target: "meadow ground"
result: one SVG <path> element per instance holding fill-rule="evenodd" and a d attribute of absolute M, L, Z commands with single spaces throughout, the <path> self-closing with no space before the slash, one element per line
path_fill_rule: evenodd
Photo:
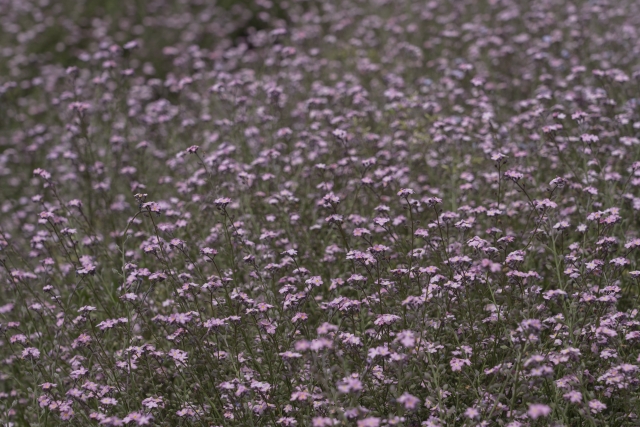
<path fill-rule="evenodd" d="M 256 0 L 242 3 L 199 0 L 66 1 L 0 0 L 0 423 L 4 426 L 367 426 L 640 426 L 640 265 L 640 3 L 635 0 L 460 0 L 452 1 L 378 0 Z"/>

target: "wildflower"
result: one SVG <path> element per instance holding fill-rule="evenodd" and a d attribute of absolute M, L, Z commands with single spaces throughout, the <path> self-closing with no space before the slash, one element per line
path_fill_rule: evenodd
<path fill-rule="evenodd" d="M 630 264 L 630 261 L 627 259 L 623 257 L 616 257 L 618 258 L 611 259 L 609 262 L 609 263 L 619 267 L 622 267 Z"/>
<path fill-rule="evenodd" d="M 113 406 L 117 405 L 117 403 L 118 403 L 116 399 L 108 397 L 107 397 L 100 399 L 100 403 L 104 405 Z"/>
<path fill-rule="evenodd" d="M 308 319 L 308 315 L 305 313 L 298 312 L 292 317 L 291 321 L 294 323 L 295 323 L 299 321 L 305 321 Z"/>
<path fill-rule="evenodd" d="M 582 134 L 580 138 L 581 138 L 582 142 L 589 144 L 595 143 L 599 141 L 599 137 L 595 135 L 591 134 Z"/>
<path fill-rule="evenodd" d="M 31 359 L 36 360 L 40 358 L 40 351 L 36 348 L 30 347 L 26 347 L 22 352 L 22 358 L 25 359 Z"/>
<path fill-rule="evenodd" d="M 51 179 L 51 174 L 45 170 L 43 169 L 38 168 L 33 171 L 34 176 L 39 176 L 39 177 L 47 181 Z"/>
<path fill-rule="evenodd" d="M 400 316 L 389 314 L 383 314 L 378 316 L 378 317 L 374 322 L 375 325 L 380 326 L 386 325 L 390 325 L 400 320 Z"/>
<path fill-rule="evenodd" d="M 343 216 L 338 214 L 333 214 L 324 219 L 327 223 L 340 225 L 341 224 L 345 221 L 343 221 Z"/>
<path fill-rule="evenodd" d="M 176 238 L 177 239 L 172 239 L 169 244 L 170 247 L 174 247 L 182 250 L 185 249 L 185 242 L 181 240 Z"/>
<path fill-rule="evenodd" d="M 335 129 L 332 133 L 334 137 L 343 142 L 347 140 L 347 132 L 343 130 L 339 129 Z"/>
<path fill-rule="evenodd" d="M 161 211 L 160 205 L 158 203 L 152 202 L 141 203 L 141 208 L 146 210 L 157 215 L 160 215 Z"/>
<path fill-rule="evenodd" d="M 524 175 L 522 173 L 515 171 L 509 170 L 504 173 L 504 175 L 505 177 L 510 179 L 515 182 L 517 182 L 521 179 L 522 179 Z"/>
<path fill-rule="evenodd" d="M 197 414 L 196 413 L 192 408 L 185 408 L 178 410 L 176 413 L 177 416 L 182 418 L 185 417 L 192 418 L 196 417 Z"/>
<path fill-rule="evenodd" d="M 540 332 L 543 328 L 543 324 L 537 319 L 524 319 L 520 324 L 520 329 L 528 333 L 532 333 L 536 334 Z"/>
<path fill-rule="evenodd" d="M 223 209 L 231 203 L 231 199 L 226 197 L 221 197 L 223 198 L 218 198 L 214 200 L 214 205 L 219 209 Z"/>
<path fill-rule="evenodd" d="M 144 414 L 137 412 L 133 412 L 129 414 L 122 420 L 126 424 L 130 422 L 135 422 L 138 426 L 145 425 L 150 425 L 151 421 L 153 420 L 153 416 L 149 414 Z"/>
<path fill-rule="evenodd" d="M 207 247 L 203 248 L 200 251 L 201 254 L 206 256 L 209 258 L 213 258 L 217 255 L 218 251 L 214 249 Z"/>
<path fill-rule="evenodd" d="M 291 401 L 306 401 L 310 396 L 310 395 L 308 391 L 296 391 L 291 394 L 290 402 Z"/>
<path fill-rule="evenodd" d="M 27 337 L 23 334 L 17 334 L 10 337 L 9 342 L 12 344 L 19 343 L 23 344 L 27 342 Z"/>
<path fill-rule="evenodd" d="M 592 195 L 595 196 L 598 194 L 598 190 L 594 187 L 589 186 L 584 188 L 583 191 Z"/>
<path fill-rule="evenodd" d="M 607 408 L 607 405 L 596 399 L 594 399 L 588 402 L 588 404 L 589 408 L 592 413 L 596 414 L 601 412 Z"/>
<path fill-rule="evenodd" d="M 586 113 L 582 111 L 575 111 L 577 112 L 572 113 L 571 117 L 573 121 L 574 120 L 580 122 L 585 120 L 588 116 L 587 113 Z"/>
<path fill-rule="evenodd" d="M 156 283 L 164 281 L 167 277 L 164 273 L 158 272 L 151 274 L 148 278 L 152 283 Z"/>
<path fill-rule="evenodd" d="M 314 417 L 312 421 L 312 427 L 330 427 L 335 426 L 340 424 L 339 420 L 327 417 Z"/>
<path fill-rule="evenodd" d="M 284 359 L 294 359 L 302 357 L 302 354 L 296 352 L 286 351 L 287 352 L 279 353 L 279 355 Z"/>
<path fill-rule="evenodd" d="M 321 277 L 319 276 L 313 276 L 305 281 L 306 284 L 316 287 L 322 286 L 323 282 Z"/>
<path fill-rule="evenodd" d="M 533 203 L 537 210 L 542 211 L 548 209 L 553 209 L 557 208 L 557 204 L 554 202 L 548 199 L 543 199 L 545 200 L 534 200 L 534 202 Z"/>
<path fill-rule="evenodd" d="M 471 419 L 475 419 L 479 418 L 480 414 L 480 413 L 476 408 L 472 407 L 468 407 L 465 411 L 464 415 L 468 418 Z"/>
<path fill-rule="evenodd" d="M 209 329 L 219 329 L 227 325 L 227 321 L 224 319 L 212 318 L 204 322 L 203 326 Z"/>
<path fill-rule="evenodd" d="M 184 351 L 177 349 L 171 349 L 168 353 L 169 356 L 174 360 L 176 364 L 186 364 L 188 358 L 188 354 Z"/>
<path fill-rule="evenodd" d="M 630 249 L 634 249 L 640 247 L 640 238 L 634 238 L 625 244 L 625 248 Z"/>
<path fill-rule="evenodd" d="M 143 406 L 148 409 L 163 408 L 164 408 L 164 400 L 162 397 L 158 396 L 153 396 L 151 397 L 145 398 L 142 402 L 142 406 Z"/>
<path fill-rule="evenodd" d="M 369 230 L 364 228 L 356 228 L 355 230 L 354 228 L 353 235 L 356 237 L 360 237 L 371 234 Z"/>
<path fill-rule="evenodd" d="M 461 359 L 454 357 L 450 360 L 450 366 L 452 371 L 455 372 L 461 371 L 465 365 L 470 366 L 471 364 L 470 360 L 468 359 Z"/>
<path fill-rule="evenodd" d="M 377 417 L 368 417 L 366 418 L 358 421 L 357 423 L 357 427 L 379 427 L 381 422 L 381 419 Z"/>
<path fill-rule="evenodd" d="M 333 205 L 336 205 L 340 203 L 340 198 L 337 196 L 332 192 L 330 192 L 330 193 L 324 196 L 322 200 L 325 206 L 325 207 L 329 207 Z"/>
<path fill-rule="evenodd" d="M 564 394 L 563 395 L 564 398 L 572 403 L 580 403 L 582 399 L 582 394 L 575 390 L 573 390 L 569 392 Z"/>
<path fill-rule="evenodd" d="M 529 408 L 527 414 L 531 419 L 535 420 L 542 417 L 546 417 L 550 415 L 552 409 L 548 405 L 542 404 L 529 404 Z"/>
<path fill-rule="evenodd" d="M 442 204 L 442 199 L 441 199 L 437 197 L 429 197 L 421 199 L 421 201 L 430 207 L 432 207 L 439 204 Z"/>
<path fill-rule="evenodd" d="M 357 374 L 353 374 L 349 377 L 343 378 L 338 384 L 337 389 L 342 393 L 349 393 L 358 392 L 362 390 L 363 386 L 362 382 L 358 379 Z"/>
<path fill-rule="evenodd" d="M 124 425 L 124 424 L 123 420 L 117 417 L 106 417 L 102 419 L 101 418 L 100 423 L 101 425 L 105 425 L 109 426 L 116 427 Z"/>
<path fill-rule="evenodd" d="M 504 159 L 508 157 L 507 156 L 501 153 L 497 152 L 491 155 L 491 160 L 493 160 L 495 162 L 500 162 Z"/>
<path fill-rule="evenodd" d="M 252 380 L 250 388 L 258 391 L 264 393 L 268 392 L 271 388 L 270 384 L 266 382 L 263 382 Z"/>
<path fill-rule="evenodd" d="M 418 398 L 406 392 L 396 399 L 398 403 L 402 404 L 404 406 L 405 410 L 413 410 L 417 409 L 421 402 Z"/>

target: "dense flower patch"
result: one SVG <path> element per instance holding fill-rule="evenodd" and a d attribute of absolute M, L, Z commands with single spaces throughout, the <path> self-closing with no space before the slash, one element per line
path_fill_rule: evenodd
<path fill-rule="evenodd" d="M 131 15 L 73 16 L 59 2 L 0 0 L 0 343 L 0 423 L 10 426 L 85 425 L 230 426 L 628 426 L 640 424 L 640 265 L 640 3 L 633 1 L 500 0 L 420 1 L 407 0 L 257 1 L 249 8 L 192 0 L 126 2 Z M 242 27 L 260 21 L 260 29 Z"/>

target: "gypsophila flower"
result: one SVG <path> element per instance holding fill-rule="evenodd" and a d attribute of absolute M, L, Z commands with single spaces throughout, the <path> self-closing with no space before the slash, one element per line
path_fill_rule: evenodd
<path fill-rule="evenodd" d="M 524 175 L 521 173 L 516 171 L 508 170 L 510 171 L 506 171 L 504 174 L 505 177 L 510 179 L 515 182 L 516 182 L 523 178 Z"/>
<path fill-rule="evenodd" d="M 569 228 L 570 228 L 570 223 L 567 221 L 564 220 L 554 224 L 553 228 L 559 230 L 565 230 Z"/>
<path fill-rule="evenodd" d="M 147 425 L 151 425 L 152 419 L 153 421 L 153 416 L 149 414 L 144 414 L 137 412 L 133 412 L 129 414 L 124 418 L 123 417 L 123 422 L 126 424 L 131 422 L 135 422 L 137 426 Z"/>
<path fill-rule="evenodd" d="M 161 397 L 148 397 L 142 401 L 142 406 L 143 406 L 148 409 L 163 408 L 164 408 L 164 399 Z"/>
<path fill-rule="evenodd" d="M 353 235 L 356 237 L 360 237 L 371 234 L 369 230 L 368 229 L 360 228 L 356 228 L 355 230 L 354 228 Z"/>
<path fill-rule="evenodd" d="M 368 417 L 366 418 L 358 421 L 357 423 L 357 427 L 379 427 L 381 422 L 380 418 L 376 417 Z"/>
<path fill-rule="evenodd" d="M 607 405 L 596 399 L 594 399 L 588 402 L 588 404 L 589 408 L 591 412 L 592 413 L 596 414 L 601 412 L 607 408 Z"/>
<path fill-rule="evenodd" d="M 317 287 L 321 286 L 323 283 L 322 278 L 319 276 L 313 276 L 305 281 L 305 283 L 312 286 Z"/>
<path fill-rule="evenodd" d="M 304 321 L 308 319 L 308 315 L 305 313 L 301 313 L 299 312 L 294 315 L 291 320 L 293 322 Z"/>
<path fill-rule="evenodd" d="M 599 140 L 598 136 L 591 134 L 582 134 L 580 138 L 581 138 L 582 142 L 584 142 L 588 144 L 590 144 L 598 142 Z"/>
<path fill-rule="evenodd" d="M 396 399 L 398 403 L 402 404 L 406 411 L 407 410 L 414 410 L 418 408 L 421 403 L 420 399 L 406 392 Z"/>
<path fill-rule="evenodd" d="M 551 412 L 551 408 L 547 405 L 543 404 L 530 404 L 528 409 L 527 414 L 530 418 L 534 420 L 545 417 L 549 416 Z"/>
<path fill-rule="evenodd" d="M 30 347 L 26 347 L 22 352 L 22 358 L 27 359 L 39 359 L 40 357 L 40 351 L 36 348 Z"/>
<path fill-rule="evenodd" d="M 475 419 L 479 418 L 480 414 L 480 413 L 476 408 L 470 407 L 466 409 L 464 414 L 465 416 L 466 417 L 470 419 Z"/>
<path fill-rule="evenodd" d="M 455 372 L 461 371 L 465 365 L 470 366 L 471 364 L 470 360 L 466 359 L 461 359 L 454 357 L 450 360 L 450 366 L 452 371 Z"/>
<path fill-rule="evenodd" d="M 337 389 L 342 393 L 349 393 L 358 392 L 363 389 L 363 384 L 358 378 L 356 374 L 352 374 L 352 376 L 345 378 L 340 382 L 338 384 Z"/>
<path fill-rule="evenodd" d="M 171 349 L 168 353 L 168 354 L 175 362 L 178 365 L 186 363 L 188 358 L 188 354 L 184 351 L 177 349 Z"/>
<path fill-rule="evenodd" d="M 569 392 L 564 394 L 563 395 L 564 398 L 572 403 L 580 403 L 582 400 L 582 394 L 575 390 L 573 390 Z"/>
<path fill-rule="evenodd" d="M 618 257 L 609 261 L 609 263 L 614 265 L 618 267 L 622 267 L 630 264 L 630 261 L 627 259 L 623 257 Z"/>
<path fill-rule="evenodd" d="M 389 325 L 393 324 L 401 319 L 399 316 L 390 314 L 381 314 L 374 322 L 374 324 L 378 326 Z"/>
<path fill-rule="evenodd" d="M 218 198 L 214 200 L 214 204 L 218 209 L 222 209 L 229 205 L 231 203 L 231 199 L 226 197 L 221 197 L 223 198 Z"/>
<path fill-rule="evenodd" d="M 553 188 L 555 187 L 559 188 L 563 188 L 566 184 L 566 180 L 564 178 L 560 177 L 557 177 L 550 181 L 549 186 Z"/>
<path fill-rule="evenodd" d="M 107 397 L 100 399 L 100 403 L 104 405 L 113 406 L 118 404 L 116 403 L 118 403 L 116 399 L 108 397 Z"/>

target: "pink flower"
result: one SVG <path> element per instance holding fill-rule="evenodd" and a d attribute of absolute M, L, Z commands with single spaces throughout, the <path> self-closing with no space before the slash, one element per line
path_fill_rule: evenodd
<path fill-rule="evenodd" d="M 361 381 L 357 378 L 357 374 L 352 374 L 352 376 L 344 378 L 340 383 L 339 381 L 337 388 L 342 393 L 349 393 L 358 392 L 363 389 L 363 385 Z"/>
<path fill-rule="evenodd" d="M 226 197 L 221 197 L 223 198 L 218 198 L 214 200 L 214 205 L 219 209 L 225 208 L 225 207 L 231 203 L 231 199 Z"/>
<path fill-rule="evenodd" d="M 364 419 L 357 422 L 357 427 L 379 427 L 380 425 L 380 418 L 374 417 L 369 417 Z"/>
<path fill-rule="evenodd" d="M 133 422 L 140 426 L 143 425 L 150 425 L 151 422 L 153 418 L 153 416 L 149 414 L 144 414 L 137 412 L 133 412 L 129 414 L 122 420 L 126 423 Z"/>
<path fill-rule="evenodd" d="M 390 325 L 400 320 L 400 316 L 389 314 L 383 314 L 378 316 L 378 317 L 374 322 L 375 325 L 378 326 L 386 325 Z"/>
<path fill-rule="evenodd" d="M 596 414 L 601 412 L 607 408 L 607 405 L 603 403 L 596 399 L 589 401 L 588 405 L 592 413 Z"/>
<path fill-rule="evenodd" d="M 176 364 L 186 364 L 188 357 L 188 356 L 187 352 L 177 349 L 171 349 L 168 353 L 169 356 L 174 360 Z"/>
<path fill-rule="evenodd" d="M 452 371 L 457 372 L 457 371 L 461 371 L 462 369 L 465 365 L 469 366 L 472 364 L 471 363 L 469 359 L 461 359 L 454 357 L 450 360 L 450 364 Z"/>
<path fill-rule="evenodd" d="M 564 398 L 572 403 L 580 403 L 582 399 L 582 394 L 575 390 L 573 390 L 563 395 Z"/>
<path fill-rule="evenodd" d="M 27 359 L 31 359 L 36 360 L 40 358 L 40 352 L 37 348 L 31 347 L 26 347 L 22 352 L 22 358 Z"/>
<path fill-rule="evenodd" d="M 535 420 L 542 417 L 547 417 L 551 413 L 551 409 L 548 405 L 544 404 L 530 404 L 528 409 L 527 414 L 530 418 Z"/>
<path fill-rule="evenodd" d="M 405 391 L 398 399 L 397 397 L 397 402 L 403 405 L 406 411 L 407 410 L 413 410 L 417 408 L 418 408 L 421 402 L 418 398 L 406 392 Z"/>
<path fill-rule="evenodd" d="M 475 419 L 479 417 L 480 415 L 480 413 L 476 408 L 470 407 L 465 410 L 465 416 L 470 419 Z"/>

